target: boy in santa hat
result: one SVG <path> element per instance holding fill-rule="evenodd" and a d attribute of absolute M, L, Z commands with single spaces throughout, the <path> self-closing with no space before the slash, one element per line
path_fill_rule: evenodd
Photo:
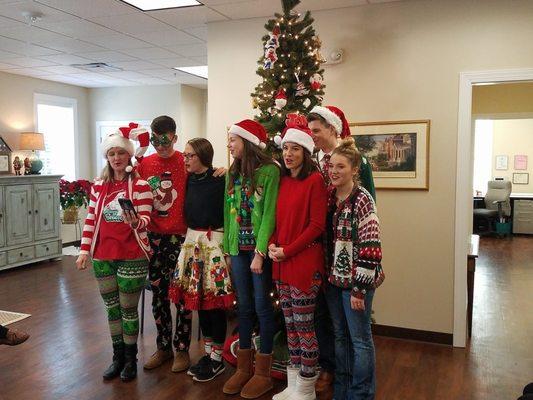
<path fill-rule="evenodd" d="M 329 170 L 329 162 L 332 152 L 339 145 L 339 140 L 351 135 L 349 125 L 342 110 L 333 106 L 315 106 L 307 116 L 308 126 L 312 133 L 315 146 L 315 152 L 313 156 L 327 184 L 330 185 Z M 335 366 L 334 335 L 332 322 L 323 291 L 321 291 L 316 299 L 315 328 L 320 351 L 319 363 L 321 367 L 321 373 L 316 384 L 316 391 L 318 399 L 331 399 L 333 395 L 333 386 Z M 375 190 L 371 166 L 367 159 L 363 155 L 359 170 L 359 177 L 361 184 L 372 196 L 375 200 Z"/>

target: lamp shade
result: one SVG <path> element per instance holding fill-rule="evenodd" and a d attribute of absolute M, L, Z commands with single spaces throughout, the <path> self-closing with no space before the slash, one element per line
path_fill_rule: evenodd
<path fill-rule="evenodd" d="M 20 134 L 19 146 L 19 150 L 45 150 L 44 137 L 42 133 L 30 132 L 24 132 Z"/>

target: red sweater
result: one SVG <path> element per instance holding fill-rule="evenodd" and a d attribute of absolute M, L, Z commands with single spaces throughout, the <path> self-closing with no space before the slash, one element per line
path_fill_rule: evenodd
<path fill-rule="evenodd" d="M 174 234 L 185 235 L 187 228 L 184 217 L 184 207 L 186 183 L 187 176 L 182 153 L 176 151 L 170 158 L 162 158 L 158 154 L 154 154 L 142 159 L 138 166 L 138 172 L 142 178 L 148 182 L 152 190 L 153 196 L 153 208 L 150 225 L 148 227 L 149 231 L 161 234 L 169 235 Z"/>
<path fill-rule="evenodd" d="M 319 238 L 324 231 L 326 223 L 327 199 L 326 187 L 322 175 L 318 172 L 314 172 L 303 181 L 290 177 L 282 177 L 277 201 L 276 218 L 276 229 L 269 242 L 276 244 L 284 249 L 285 259 L 279 263 L 273 262 L 273 279 L 292 285 L 301 290 L 307 290 L 311 287 L 313 276 L 317 271 L 324 275 L 324 257 L 322 244 Z"/>
<path fill-rule="evenodd" d="M 80 255 L 91 253 L 94 258 L 106 260 L 133 259 L 148 257 L 151 252 L 146 233 L 146 227 L 150 220 L 150 215 L 152 208 L 152 195 L 147 182 L 139 179 L 133 179 L 131 183 L 127 181 L 118 183 L 105 183 L 98 178 L 92 186 L 87 217 L 85 221 L 81 243 Z M 121 208 L 118 201 L 120 197 L 130 198 L 139 217 L 139 222 L 136 229 L 132 229 L 130 225 L 124 223 Z"/>

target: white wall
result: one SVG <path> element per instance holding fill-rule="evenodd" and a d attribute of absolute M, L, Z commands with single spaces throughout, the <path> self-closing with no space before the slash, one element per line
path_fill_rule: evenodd
<path fill-rule="evenodd" d="M 315 28 L 326 48 L 339 47 L 345 49 L 345 63 L 327 68 L 325 73 L 326 95 L 324 103 L 342 107 L 350 121 L 376 121 L 422 119 L 431 119 L 430 154 L 430 191 L 377 191 L 377 199 L 383 234 L 384 262 L 387 279 L 375 298 L 376 321 L 380 324 L 449 333 L 453 330 L 454 223 L 456 146 L 458 98 L 458 73 L 464 71 L 531 67 L 533 63 L 533 2 L 525 0 L 505 1 L 437 0 L 433 1 L 407 1 L 315 12 Z M 250 94 L 259 78 L 255 75 L 256 63 L 262 49 L 261 37 L 266 33 L 263 26 L 267 18 L 209 24 L 208 56 L 209 64 L 209 88 L 208 137 L 215 146 L 216 163 L 225 162 L 225 126 L 252 114 Z"/>
<path fill-rule="evenodd" d="M 38 93 L 72 98 L 77 100 L 78 120 L 78 145 L 80 149 L 89 149 L 88 121 L 89 117 L 88 90 L 85 88 L 28 77 L 0 72 L 0 134 L 15 152 L 18 148 L 19 142 L 18 136 L 20 132 L 34 130 L 34 94 Z M 91 153 L 87 151 L 79 151 L 79 178 L 88 178 L 92 176 L 91 167 Z"/>
<path fill-rule="evenodd" d="M 513 184 L 512 193 L 533 193 L 533 119 L 515 119 L 513 120 L 497 120 L 493 121 L 493 152 L 492 177 L 504 177 L 506 180 L 513 181 L 513 173 L 529 173 L 529 185 Z M 525 155 L 528 157 L 527 170 L 514 170 L 514 155 Z M 508 170 L 495 170 L 495 159 L 496 155 L 508 155 Z"/>

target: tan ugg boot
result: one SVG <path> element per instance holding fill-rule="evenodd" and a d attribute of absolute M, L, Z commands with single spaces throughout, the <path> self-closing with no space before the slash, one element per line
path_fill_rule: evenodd
<path fill-rule="evenodd" d="M 241 397 L 248 399 L 254 399 L 259 397 L 271 390 L 273 387 L 272 379 L 271 378 L 272 354 L 266 354 L 256 353 L 255 360 L 255 370 L 254 375 L 244 386 L 241 392 Z"/>
<path fill-rule="evenodd" d="M 177 351 L 174 357 L 173 366 L 172 364 L 171 371 L 176 373 L 181 372 L 187 370 L 190 366 L 190 359 L 188 351 Z"/>
<path fill-rule="evenodd" d="M 252 376 L 253 354 L 253 349 L 237 349 L 237 369 L 230 379 L 226 382 L 223 388 L 223 392 L 226 394 L 236 394 L 240 392 L 245 384 L 249 381 Z"/>
<path fill-rule="evenodd" d="M 165 362 L 173 358 L 173 351 L 171 350 L 162 350 L 158 349 L 150 358 L 144 365 L 143 368 L 149 370 L 156 368 L 160 366 Z"/>

